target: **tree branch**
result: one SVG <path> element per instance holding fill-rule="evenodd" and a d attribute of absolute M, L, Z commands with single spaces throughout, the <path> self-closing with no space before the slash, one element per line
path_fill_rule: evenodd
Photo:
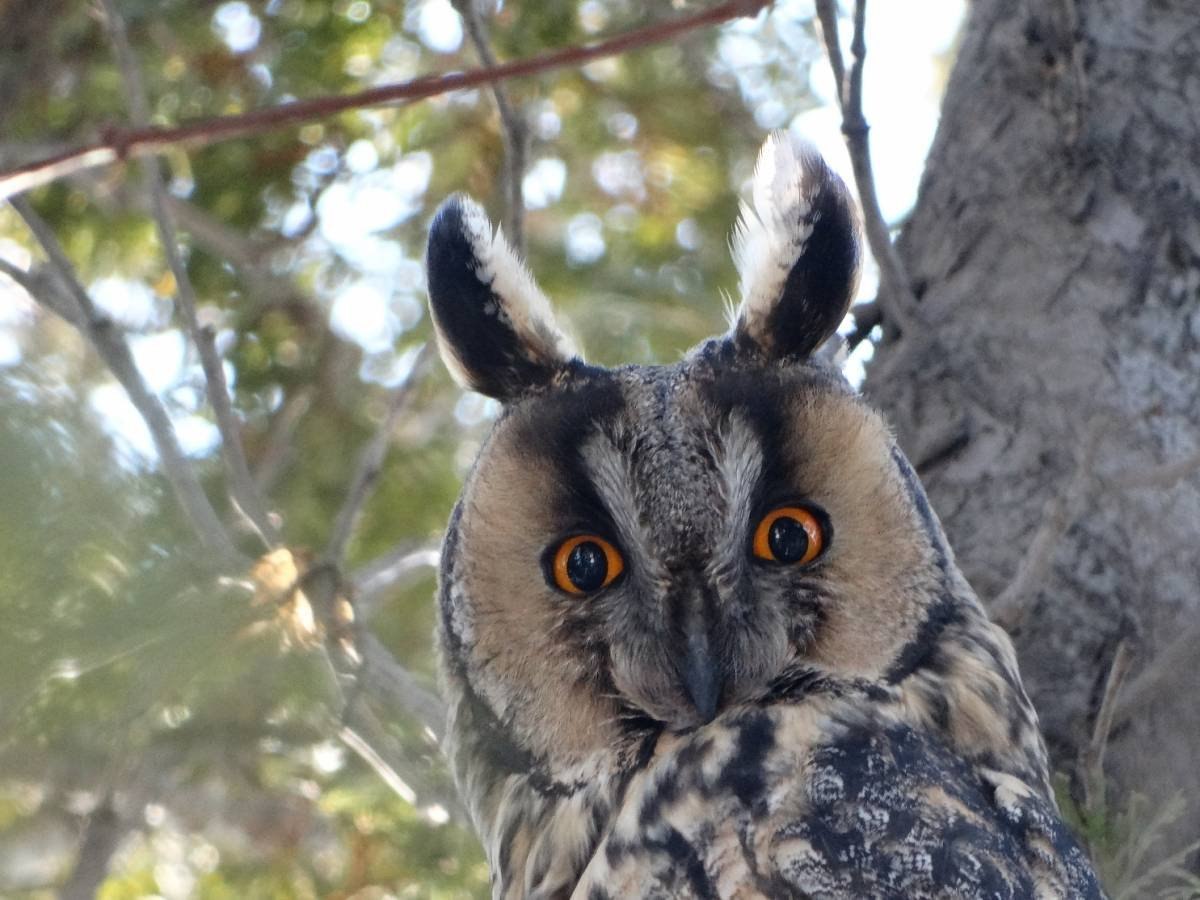
<path fill-rule="evenodd" d="M 268 279 L 259 270 L 263 269 L 273 248 L 266 239 L 226 224 L 207 211 L 183 198 L 166 193 L 164 197 L 171 219 L 190 235 L 194 242 L 222 260 L 229 263 L 242 273 L 254 276 L 256 290 L 265 285 Z M 279 287 L 274 292 L 282 292 Z"/>
<path fill-rule="evenodd" d="M 347 110 L 387 104 L 409 103 L 444 93 L 560 69 L 675 39 L 687 32 L 743 16 L 754 15 L 771 0 L 727 0 L 699 13 L 640 28 L 594 44 L 570 47 L 526 59 L 440 76 L 427 76 L 398 84 L 386 85 L 343 96 L 328 96 L 283 104 L 238 115 L 207 118 L 171 128 L 150 126 L 139 128 L 110 128 L 101 141 L 36 161 L 0 173 L 0 200 L 92 167 L 157 154 L 177 144 L 200 146 L 329 117 Z"/>
<path fill-rule="evenodd" d="M 383 598 L 406 580 L 427 569 L 436 569 L 441 558 L 438 544 L 415 547 L 409 542 L 402 546 L 367 564 L 351 575 L 351 581 L 355 588 L 355 607 L 358 614 L 369 620 Z"/>
<path fill-rule="evenodd" d="M 1166 489 L 1174 487 L 1178 482 L 1200 471 L 1200 450 L 1179 460 L 1142 470 L 1116 475 L 1106 480 L 1115 487 L 1123 489 Z"/>
<path fill-rule="evenodd" d="M 1104 758 L 1114 721 L 1117 697 L 1134 658 L 1127 640 L 1121 640 L 1116 649 L 1109 671 L 1090 741 L 1083 751 L 1081 763 L 1085 810 L 1092 816 L 1102 815 L 1107 799 L 1105 795 Z"/>
<path fill-rule="evenodd" d="M 129 824 L 124 822 L 113 807 L 111 797 L 106 796 L 87 818 L 76 862 L 66 882 L 58 894 L 59 900 L 93 900 L 107 876 L 111 860 L 125 834 L 130 830 Z"/>
<path fill-rule="evenodd" d="M 300 422 L 312 404 L 312 390 L 305 388 L 298 391 L 286 399 L 271 421 L 266 436 L 264 449 L 258 454 L 254 478 L 261 492 L 269 492 L 289 463 L 293 450 L 292 441 Z"/>
<path fill-rule="evenodd" d="M 1022 558 L 1015 576 L 991 605 L 989 609 L 993 620 L 1010 633 L 1020 626 L 1038 586 L 1049 570 L 1061 540 L 1072 522 L 1071 513 L 1084 498 L 1095 482 L 1093 465 L 1104 423 L 1098 419 L 1090 423 L 1070 481 L 1064 489 L 1050 498 L 1044 506 L 1041 522 Z"/>
<path fill-rule="evenodd" d="M 816 7 L 823 37 L 838 90 L 838 97 L 843 116 L 842 128 L 851 160 L 864 218 L 864 226 L 869 245 L 879 267 L 881 284 L 876 301 L 881 310 L 885 325 L 914 333 L 919 327 L 917 301 L 879 205 L 869 146 L 869 127 L 863 112 L 863 75 L 866 53 L 865 32 L 866 0 L 856 0 L 854 11 L 854 31 L 851 45 L 852 61 L 848 72 L 842 57 L 838 31 L 836 0 L 817 0 Z"/>
<path fill-rule="evenodd" d="M 855 305 L 850 311 L 855 323 L 852 331 L 846 335 L 847 352 L 852 352 L 859 344 L 868 339 L 870 334 L 882 321 L 882 316 L 878 302 L 874 300 Z"/>
<path fill-rule="evenodd" d="M 391 653 L 374 634 L 365 631 L 360 635 L 359 648 L 363 661 L 359 675 L 363 682 L 362 689 L 368 694 L 388 699 L 388 707 L 396 707 L 408 713 L 425 728 L 435 741 L 439 741 L 445 733 L 446 713 L 445 708 L 438 696 L 428 689 L 413 675 L 396 661 Z"/>
<path fill-rule="evenodd" d="M 1152 662 L 1132 681 L 1119 703 L 1114 704 L 1113 725 L 1119 725 L 1127 721 L 1134 715 L 1147 709 L 1172 683 L 1168 676 L 1180 673 L 1194 673 L 1196 648 L 1200 645 L 1200 622 L 1194 622 L 1176 635 L 1170 643 L 1156 654 Z"/>
<path fill-rule="evenodd" d="M 444 731 L 445 711 L 440 699 L 394 659 L 385 646 L 366 628 L 363 615 L 347 599 L 342 567 L 347 547 L 361 514 L 377 480 L 397 422 L 423 373 L 430 355 L 430 344 L 420 347 L 405 381 L 393 393 L 384 419 L 361 454 L 323 556 L 301 579 L 324 624 L 325 653 L 339 697 L 339 738 L 379 774 L 386 784 L 408 801 L 416 804 L 417 796 L 410 784 L 418 774 L 408 770 L 403 777 L 399 770 L 405 767 L 404 754 L 361 702 L 364 697 L 373 698 L 387 710 L 399 710 L 415 719 L 436 742 Z M 462 821 L 461 809 L 453 798 L 439 797 L 439 804 Z M 342 690 L 342 682 L 349 682 L 349 689 Z"/>
<path fill-rule="evenodd" d="M 399 768 L 406 768 L 403 753 L 385 731 L 373 724 L 374 717 L 361 701 L 369 697 L 386 710 L 402 712 L 414 719 L 435 742 L 444 731 L 445 711 L 440 699 L 394 659 L 385 646 L 367 629 L 362 615 L 354 608 L 343 571 L 345 553 L 364 506 L 378 478 L 395 426 L 424 371 L 431 352 L 429 343 L 418 349 L 407 377 L 393 393 L 384 419 L 362 452 L 323 555 L 312 566 L 298 576 L 290 591 L 302 590 L 321 623 L 323 658 L 329 666 L 340 739 L 363 759 L 402 797 L 414 803 L 417 797 L 408 783 L 413 777 L 400 777 Z M 446 810 L 459 809 L 443 797 L 441 804 Z"/>
<path fill-rule="evenodd" d="M 19 286 L 33 299 L 78 329 L 83 330 L 85 326 L 84 317 L 75 300 L 63 290 L 57 280 L 46 277 L 46 269 L 42 267 L 35 270 L 25 271 L 0 257 L 0 273 L 6 276 Z"/>
<path fill-rule="evenodd" d="M 370 632 L 344 596 L 344 583 L 338 566 L 331 563 L 319 563 L 302 575 L 299 582 L 321 619 L 323 628 L 323 658 L 329 667 L 335 694 L 336 732 L 341 740 L 361 757 L 402 798 L 415 805 L 420 794 L 430 794 L 420 773 L 407 763 L 405 751 L 376 717 L 373 708 L 385 710 L 388 720 L 395 720 L 394 712 L 401 712 L 417 723 L 429 744 L 435 744 L 445 732 L 446 712 L 440 699 L 394 659 L 389 650 Z M 460 812 L 454 798 L 439 796 L 436 800 L 448 811 Z"/>
<path fill-rule="evenodd" d="M 274 271 L 271 264 L 272 255 L 278 250 L 298 244 L 306 235 L 306 228 L 287 236 L 270 232 L 246 231 L 226 223 L 188 200 L 173 195 L 167 190 L 163 195 L 171 222 L 185 233 L 192 248 L 204 250 L 221 261 L 233 267 L 244 283 L 243 306 L 252 313 L 260 308 L 292 302 L 303 303 L 310 301 L 304 291 L 284 273 Z M 95 204 L 108 213 L 118 206 L 125 211 L 134 210 L 153 217 L 153 203 L 148 185 L 121 184 L 114 191 L 111 183 L 105 182 L 101 191 L 99 179 L 81 176 L 73 179 L 74 183 L 92 188 L 90 195 Z"/>
<path fill-rule="evenodd" d="M 267 511 L 266 504 L 249 470 L 221 359 L 216 350 L 212 328 L 198 323 L 196 295 L 180 252 L 174 224 L 167 206 L 162 167 L 157 157 L 149 157 L 145 161 L 152 211 L 165 257 L 175 282 L 177 306 L 198 352 L 204 374 L 207 395 L 220 436 L 220 451 L 228 475 L 231 500 L 257 532 L 267 549 L 279 545 L 280 536 Z M 137 128 L 147 126 L 150 117 L 146 93 L 129 40 L 125 23 L 113 0 L 101 0 L 105 12 L 130 106 L 132 121 Z"/>
<path fill-rule="evenodd" d="M 505 148 L 508 239 L 518 255 L 523 257 L 525 242 L 523 184 L 528 146 L 528 128 L 523 114 L 513 107 L 506 90 L 500 81 L 493 81 L 491 87 L 500 119 Z M 476 0 L 453 0 L 453 4 L 464 20 L 467 33 L 485 70 L 494 70 L 498 63 L 486 36 Z"/>
<path fill-rule="evenodd" d="M 378 735 L 363 736 L 361 725 L 358 730 L 342 723 L 338 730 L 338 736 L 346 746 L 356 753 L 381 779 L 395 793 L 411 805 L 416 805 L 417 795 L 407 780 L 399 774 L 396 770 L 375 748 L 380 742 Z"/>
<path fill-rule="evenodd" d="M 406 379 L 394 392 L 383 420 L 375 434 L 362 452 L 344 502 L 336 518 L 323 558 L 327 564 L 340 566 L 362 509 L 371 495 L 382 466 L 391 437 L 401 413 L 405 408 L 413 390 L 423 375 L 430 355 L 430 344 L 426 343 L 418 352 Z"/>
<path fill-rule="evenodd" d="M 160 400 L 148 388 L 138 369 L 123 335 L 115 323 L 98 311 L 80 282 L 52 230 L 36 213 L 24 197 L 13 197 L 11 202 L 47 255 L 50 266 L 66 291 L 75 311 L 66 318 L 86 334 L 145 422 L 157 450 L 164 474 L 195 533 L 206 550 L 230 562 L 238 559 L 238 554 L 178 442 L 172 422 Z M 31 294 L 33 299 L 57 314 L 64 300 L 46 298 L 45 292 Z"/>
<path fill-rule="evenodd" d="M 455 793 L 450 790 L 439 790 L 414 766 L 408 764 L 403 750 L 384 725 L 369 709 L 358 709 L 351 722 L 340 724 L 337 734 L 341 741 L 380 776 L 387 785 L 401 797 L 413 805 L 440 806 L 448 818 L 464 826 L 469 824 L 469 817 Z"/>
<path fill-rule="evenodd" d="M 845 69 L 839 37 L 837 0 L 816 0 L 816 13 L 837 90 L 839 107 L 843 105 L 843 91 L 845 83 Z"/>

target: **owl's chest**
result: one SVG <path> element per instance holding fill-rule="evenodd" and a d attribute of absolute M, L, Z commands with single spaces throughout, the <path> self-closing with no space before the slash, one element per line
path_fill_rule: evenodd
<path fill-rule="evenodd" d="M 992 792 L 972 767 L 935 737 L 914 729 L 885 709 L 843 717 L 823 704 L 761 708 L 730 716 L 663 749 L 648 768 L 635 777 L 570 896 L 595 900 L 606 897 L 737 898 L 819 897 L 834 900 L 862 897 L 1035 897 L 1035 881 L 1020 833 L 997 811 Z"/>

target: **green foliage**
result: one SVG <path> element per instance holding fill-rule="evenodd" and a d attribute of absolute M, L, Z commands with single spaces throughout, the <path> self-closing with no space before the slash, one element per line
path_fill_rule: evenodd
<path fill-rule="evenodd" d="M 70 876 L 88 811 L 111 801 L 125 829 L 99 896 L 298 897 L 485 897 L 488 878 L 474 837 L 419 794 L 413 806 L 337 743 L 342 696 L 323 652 L 288 637 L 277 603 L 258 601 L 247 571 L 214 572 L 199 550 L 118 388 L 86 341 L 0 279 L 0 329 L 20 350 L 0 371 L 0 824 L 0 894 L 45 897 Z M 318 553 L 328 539 L 361 450 L 379 427 L 398 360 L 429 336 L 420 270 L 426 225 L 436 205 L 453 190 L 468 190 L 502 219 L 506 160 L 492 97 L 481 89 L 399 107 L 364 110 L 246 140 L 172 151 L 164 158 L 202 319 L 216 327 L 251 465 L 262 470 L 289 548 Z M 718 61 L 716 31 L 593 65 L 507 85 L 533 127 L 529 171 L 564 174 L 527 213 L 530 264 L 597 362 L 664 361 L 724 326 L 721 294 L 735 287 L 726 241 L 761 133 L 750 102 Z M 157 123 L 170 124 L 476 65 L 468 46 L 441 53 L 419 26 L 432 2 L 284 0 L 213 4 L 119 0 Z M 145 204 L 141 167 L 129 165 L 54 184 L 32 198 L 61 240 L 81 280 L 100 295 L 132 340 L 145 373 L 185 436 L 212 428 L 194 352 L 179 354 L 181 319 L 171 310 L 174 287 Z M 354 566 L 397 548 L 435 543 L 493 409 L 461 393 L 440 370 L 426 378 L 409 402 L 349 551 Z M 0 87 L 4 158 L 84 142 L 128 116 L 127 95 L 101 18 L 82 0 L 65 0 L 0 77 L 30 76 Z M 632 3 L 504 4 L 490 24 L 500 58 L 530 55 L 644 24 L 667 11 Z M 420 680 L 433 684 L 431 572 L 427 567 L 394 586 L 365 624 Z M 765 80 L 803 109 L 814 44 L 787 40 L 760 22 Z M 373 709 L 427 788 L 448 791 L 448 776 L 422 729 L 399 710 Z M 236 523 L 212 439 L 184 441 L 215 505 Z M 0 256 L 23 266 L 41 257 L 19 218 L 0 208 Z M 382 341 L 346 329 L 375 313 L 344 300 L 363 285 L 383 294 Z M 580 254 L 568 238 L 582 228 L 603 242 Z M 0 6 L 0 28 L 31 8 L 24 0 Z M 807 36 L 812 24 L 798 18 L 791 31 Z"/>

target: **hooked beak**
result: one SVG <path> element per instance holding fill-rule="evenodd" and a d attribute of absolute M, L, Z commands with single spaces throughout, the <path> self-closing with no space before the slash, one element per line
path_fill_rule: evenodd
<path fill-rule="evenodd" d="M 700 610 L 694 610 L 690 616 L 686 633 L 685 657 L 682 674 L 684 688 L 703 724 L 710 722 L 715 717 L 724 685 L 724 677 L 717 659 L 713 652 L 709 635 L 708 617 L 703 615 Z"/>
<path fill-rule="evenodd" d="M 720 671 L 711 654 L 707 635 L 703 633 L 692 633 L 688 635 L 683 681 L 688 696 L 700 717 L 702 725 L 710 722 L 715 716 L 723 685 Z"/>

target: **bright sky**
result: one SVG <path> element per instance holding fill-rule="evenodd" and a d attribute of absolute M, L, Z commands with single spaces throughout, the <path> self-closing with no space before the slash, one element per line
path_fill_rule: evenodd
<path fill-rule="evenodd" d="M 279 224 L 284 232 L 299 230 L 312 215 L 318 216 L 317 236 L 304 250 L 305 259 L 318 260 L 335 252 L 358 268 L 359 276 L 338 288 L 330 308 L 331 326 L 338 334 L 361 345 L 366 353 L 363 376 L 386 384 L 401 378 L 412 360 L 396 359 L 395 341 L 424 316 L 423 274 L 418 260 L 405 258 L 400 247 L 380 234 L 421 211 L 435 161 L 426 151 L 399 155 L 394 163 L 380 168 L 378 151 L 371 141 L 359 141 L 349 147 L 344 161 L 350 174 L 325 190 L 315 211 L 303 206 L 282 211 Z M 870 124 L 877 186 L 885 218 L 895 222 L 913 206 L 921 170 L 936 126 L 939 102 L 936 60 L 953 42 L 964 10 L 964 0 L 926 0 L 916 15 L 911 4 L 892 1 L 869 6 L 863 110 Z M 152 388 L 169 400 L 181 443 L 190 454 L 208 454 L 219 437 L 201 410 L 200 374 L 178 331 L 171 328 L 162 303 L 143 285 L 107 278 L 90 286 L 97 303 L 129 328 L 143 333 L 130 339 L 135 358 Z M 810 71 L 812 88 L 824 105 L 791 118 L 777 98 L 764 94 L 754 110 L 764 131 L 785 126 L 812 141 L 849 184 L 854 183 L 840 128 L 832 79 L 823 58 Z M 726 24 L 718 47 L 722 63 L 737 76 L 744 97 L 754 99 L 759 88 L 747 77 L 761 51 L 757 37 L 769 23 L 785 38 L 790 24 L 812 18 L 812 0 L 782 0 L 754 20 Z M 88 403 L 129 452 L 127 462 L 146 465 L 156 456 L 148 433 L 122 390 L 112 383 L 92 390 Z M 458 50 L 463 38 L 462 22 L 448 0 L 424 0 L 407 8 L 405 29 L 438 53 Z M 24 295 L 0 275 L 0 369 L 21 361 L 17 333 L 33 311 Z M 246 3 L 237 0 L 220 5 L 213 15 L 213 28 L 234 52 L 252 51 L 261 36 L 261 22 Z M 548 154 L 532 164 L 523 183 L 527 204 L 535 210 L 552 204 L 562 195 L 568 174 L 564 163 Z M 603 153 L 589 174 L 603 189 L 636 194 L 642 171 L 634 151 Z M 606 252 L 603 219 L 587 212 L 568 223 L 564 250 L 573 263 L 593 262 Z M 401 46 L 386 50 L 378 81 L 402 80 L 415 74 Z M 532 112 L 534 130 L 550 149 L 561 124 L 548 103 Z M 585 27 L 592 32 L 604 28 L 604 5 L 591 1 L 580 8 Z M 318 147 L 305 165 L 316 178 L 337 161 Z M 24 268 L 30 258 L 18 245 L 0 239 L 0 256 Z M 631 117 L 608 123 L 615 134 L 628 140 L 636 134 L 637 120 Z M 857 383 L 871 348 L 864 342 L 846 372 Z M 356 0 L 341 13 L 356 22 L 371 14 L 368 1 Z M 464 397 L 458 412 L 465 421 L 486 413 L 486 409 Z M 878 282 L 872 266 L 864 274 L 861 297 L 873 297 Z M 696 241 L 686 221 L 676 230 L 681 247 Z M 847 60 L 851 23 L 847 17 L 840 26 Z"/>

